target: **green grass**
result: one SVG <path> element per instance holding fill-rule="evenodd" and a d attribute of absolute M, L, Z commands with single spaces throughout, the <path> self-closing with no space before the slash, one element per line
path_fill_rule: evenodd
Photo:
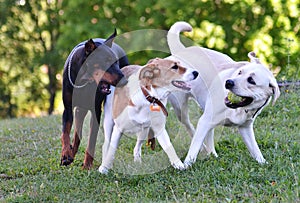
<path fill-rule="evenodd" d="M 61 146 L 60 140 L 61 116 L 52 116 L 33 119 L 27 118 L 0 121 L 0 201 L 7 202 L 143 202 L 300 202 L 299 193 L 300 155 L 300 138 L 299 131 L 300 110 L 299 101 L 300 90 L 292 89 L 283 92 L 275 107 L 268 106 L 257 119 L 254 126 L 258 143 L 269 164 L 259 165 L 250 155 L 236 129 L 219 127 L 216 131 L 216 147 L 219 157 L 205 157 L 200 154 L 199 158 L 192 167 L 185 171 L 178 171 L 169 166 L 168 160 L 159 146 L 154 152 L 143 146 L 143 164 L 134 164 L 132 153 L 135 141 L 129 136 L 124 136 L 121 140 L 113 170 L 106 176 L 101 175 L 96 171 L 101 162 L 101 144 L 103 140 L 102 131 L 98 139 L 94 168 L 88 172 L 81 169 L 87 137 L 84 137 L 74 163 L 68 167 L 59 167 Z M 171 110 L 167 128 L 173 143 L 182 160 L 187 152 L 190 139 L 182 126 L 178 122 Z M 195 125 L 200 114 L 195 104 L 191 103 L 191 116 Z M 84 133 L 89 128 L 86 121 Z"/>

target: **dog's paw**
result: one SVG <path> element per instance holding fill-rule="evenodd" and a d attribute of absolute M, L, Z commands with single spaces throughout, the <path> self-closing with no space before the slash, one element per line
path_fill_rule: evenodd
<path fill-rule="evenodd" d="M 255 158 L 258 163 L 261 164 L 268 164 L 268 162 L 263 158 L 265 157 L 257 157 Z"/>
<path fill-rule="evenodd" d="M 176 169 L 181 170 L 185 170 L 185 166 L 182 162 L 181 160 L 177 160 L 176 162 L 172 163 L 172 166 Z"/>
<path fill-rule="evenodd" d="M 71 164 L 74 160 L 73 157 L 69 156 L 63 156 L 61 157 L 61 161 L 60 165 L 63 166 L 67 166 Z"/>
<path fill-rule="evenodd" d="M 109 171 L 110 170 L 106 167 L 101 165 L 98 169 L 98 171 L 102 174 L 107 175 Z"/>
<path fill-rule="evenodd" d="M 196 160 L 195 158 L 187 157 L 186 158 L 184 162 L 185 169 L 186 169 L 192 166 L 193 162 L 194 164 Z"/>
<path fill-rule="evenodd" d="M 63 146 L 62 149 L 61 161 L 60 165 L 62 166 L 66 166 L 71 164 L 74 160 L 73 148 L 71 144 L 70 146 Z"/>
<path fill-rule="evenodd" d="M 93 164 L 93 161 L 94 159 L 86 150 L 85 155 L 84 161 L 82 167 L 84 170 L 90 170 L 92 168 Z"/>

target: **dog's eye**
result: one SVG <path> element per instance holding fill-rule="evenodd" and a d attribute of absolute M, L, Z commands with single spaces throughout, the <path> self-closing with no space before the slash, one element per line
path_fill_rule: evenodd
<path fill-rule="evenodd" d="M 175 65 L 170 68 L 176 70 L 179 68 L 177 64 L 175 62 Z"/>
<path fill-rule="evenodd" d="M 255 85 L 256 85 L 256 84 L 253 78 L 252 77 L 248 77 L 247 80 L 250 84 Z"/>

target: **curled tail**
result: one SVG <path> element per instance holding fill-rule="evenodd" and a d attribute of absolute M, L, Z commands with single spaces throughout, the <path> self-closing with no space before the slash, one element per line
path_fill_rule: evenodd
<path fill-rule="evenodd" d="M 186 22 L 182 21 L 179 21 L 172 25 L 169 31 L 168 30 L 167 39 L 168 44 L 171 54 L 173 54 L 185 48 L 185 46 L 181 43 L 180 38 L 180 32 L 186 31 L 191 32 L 192 30 L 192 29 L 191 25 Z"/>

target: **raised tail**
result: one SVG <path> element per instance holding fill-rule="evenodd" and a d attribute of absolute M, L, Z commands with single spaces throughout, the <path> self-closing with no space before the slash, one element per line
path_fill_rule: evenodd
<path fill-rule="evenodd" d="M 181 43 L 180 38 L 180 32 L 182 32 L 186 31 L 191 32 L 192 30 L 192 28 L 190 24 L 186 22 L 182 21 L 179 21 L 172 25 L 168 32 L 167 36 L 167 40 L 168 44 L 171 54 L 173 54 L 185 48 L 185 46 Z"/>

